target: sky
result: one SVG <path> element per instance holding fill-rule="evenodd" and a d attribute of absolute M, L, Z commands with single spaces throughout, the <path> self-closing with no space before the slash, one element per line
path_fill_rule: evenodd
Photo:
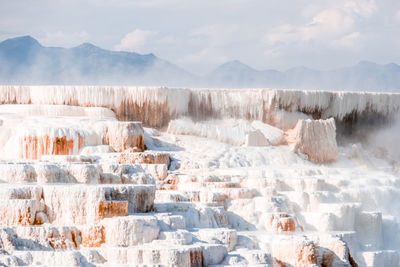
<path fill-rule="evenodd" d="M 270 69 L 285 70 L 295 67 L 302 66 L 323 70 L 327 70 L 354 65 L 362 59 L 382 64 L 391 63 L 400 63 L 400 0 L 215 0 L 81 0 L 0 0 L 0 40 L 25 35 L 30 35 L 46 46 L 74 47 L 86 41 L 106 49 L 132 51 L 145 54 L 152 53 L 161 58 L 168 60 L 193 73 L 204 74 L 221 64 L 233 60 L 238 60 L 260 70 Z"/>

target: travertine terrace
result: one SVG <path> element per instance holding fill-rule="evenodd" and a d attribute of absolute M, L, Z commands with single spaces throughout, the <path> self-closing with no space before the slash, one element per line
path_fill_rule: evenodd
<path fill-rule="evenodd" d="M 0 173 L 2 201 L 0 205 L 0 263 L 6 266 L 23 265 L 46 266 L 134 266 L 138 265 L 177 266 L 351 266 L 398 267 L 400 247 L 400 196 L 399 159 L 384 150 L 384 144 L 371 144 L 369 133 L 376 137 L 389 135 L 398 115 L 400 106 L 400 94 L 251 89 L 246 90 L 74 86 L 0 86 Z"/>

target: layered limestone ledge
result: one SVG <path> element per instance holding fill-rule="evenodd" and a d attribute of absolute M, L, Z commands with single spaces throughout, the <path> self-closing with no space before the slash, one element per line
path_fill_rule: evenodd
<path fill-rule="evenodd" d="M 1 184 L 0 191 L 0 198 L 4 200 L 21 199 L 31 199 L 40 201 L 42 198 L 42 186 L 38 185 L 13 184 Z"/>
<path fill-rule="evenodd" d="M 88 151 L 85 147 L 108 146 L 106 151 L 105 149 L 99 151 L 104 152 L 144 151 L 144 132 L 141 122 L 134 122 L 118 121 L 111 117 L 104 118 L 98 117 L 75 117 L 71 116 L 61 117 L 47 117 L 23 116 L 23 114 L 14 114 L 4 113 L 0 115 L 2 123 L 0 147 L 0 157 L 4 159 L 40 159 L 44 156 L 49 155 L 78 155 L 83 149 L 87 155 Z"/>
<path fill-rule="evenodd" d="M 110 161 L 122 164 L 164 164 L 169 167 L 170 162 L 170 158 L 169 153 L 164 152 L 152 151 L 145 151 L 143 152 L 137 152 L 129 153 L 131 152 L 121 153 L 113 153 L 99 154 L 101 158 L 100 162 L 110 162 Z"/>
<path fill-rule="evenodd" d="M 21 104 L 17 105 L 13 104 L 4 104 L 0 106 L 0 113 L 15 114 L 26 116 L 45 117 L 84 117 L 97 118 L 116 118 L 115 113 L 111 110 L 107 108 L 97 107 L 85 107 L 65 105 L 57 105 L 35 104 Z"/>
<path fill-rule="evenodd" d="M 164 178 L 167 174 L 167 165 L 163 164 L 134 164 L 103 163 L 73 162 L 62 162 L 64 156 L 56 160 L 51 158 L 53 162 L 38 161 L 4 162 L 0 162 L 0 173 L 1 181 L 12 184 L 12 183 L 25 184 L 29 183 L 46 184 L 57 184 L 62 183 L 77 184 L 155 184 L 154 178 Z M 88 157 L 83 159 L 87 161 Z"/>
<path fill-rule="evenodd" d="M 86 186 L 72 185 L 67 187 L 60 185 L 43 185 L 43 198 L 45 206 L 45 211 L 47 215 L 49 222 L 56 225 L 93 225 L 106 217 L 121 216 L 136 212 L 149 212 L 153 206 L 155 191 L 155 185 L 90 185 Z"/>
<path fill-rule="evenodd" d="M 213 228 L 224 227 L 228 226 L 228 217 L 227 213 L 224 208 L 220 206 L 216 206 L 208 205 L 203 203 L 189 202 L 180 202 L 176 203 L 154 203 L 154 210 L 157 212 L 167 212 L 171 213 L 175 215 L 182 215 L 185 219 L 185 223 L 187 227 L 204 228 Z"/>
<path fill-rule="evenodd" d="M 105 242 L 109 246 L 127 247 L 136 246 L 141 244 L 148 243 L 158 238 L 160 230 L 156 216 L 138 215 L 130 215 L 130 216 L 110 218 L 102 220 L 102 225 L 104 225 Z"/>
<path fill-rule="evenodd" d="M 162 243 L 158 244 L 149 244 L 141 246 L 123 248 L 117 247 L 103 248 L 103 254 L 109 264 L 119 265 L 128 264 L 133 262 L 137 264 L 154 264 L 164 266 L 209 266 L 221 263 L 227 254 L 227 250 L 225 246 L 220 244 L 211 244 L 197 243 L 190 245 L 174 245 Z"/>
<path fill-rule="evenodd" d="M 26 250 L 72 250 L 79 249 L 81 244 L 81 238 L 80 231 L 77 227 L 71 226 L 55 226 L 47 224 L 38 226 L 19 226 L 5 227 L 0 230 L 3 234 L 7 235 L 11 245 L 12 245 L 15 250 L 23 248 Z"/>
<path fill-rule="evenodd" d="M 72 225 L 94 225 L 104 218 L 109 218 L 119 216 L 126 216 L 131 213 L 145 213 L 152 210 L 155 194 L 155 185 L 89 185 L 85 186 L 75 185 L 44 185 L 40 187 L 31 185 L 14 187 L 9 185 L 0 190 L 0 195 L 6 199 L 0 206 L 0 225 L 40 225 L 44 223 L 48 223 L 65 226 Z"/>
<path fill-rule="evenodd" d="M 0 225 L 33 225 L 35 222 L 36 215 L 39 211 L 43 210 L 43 205 L 39 200 L 33 199 L 9 199 L 6 201 L 2 201 L 0 204 Z"/>

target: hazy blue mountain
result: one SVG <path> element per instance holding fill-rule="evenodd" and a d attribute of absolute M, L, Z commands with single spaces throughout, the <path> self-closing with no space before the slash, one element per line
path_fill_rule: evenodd
<path fill-rule="evenodd" d="M 353 66 L 329 71 L 322 71 L 301 67 L 292 68 L 286 71 L 268 70 L 257 70 L 237 60 L 228 62 L 218 67 L 205 76 L 197 76 L 189 73 L 175 65 L 159 58 L 152 54 L 143 55 L 131 52 L 120 52 L 106 50 L 89 43 L 84 43 L 74 48 L 44 47 L 36 40 L 28 35 L 0 42 L 0 83 L 5 84 L 109 84 L 158 85 L 192 87 L 220 87 L 243 88 L 247 87 L 260 88 L 284 88 L 338 90 L 400 91 L 400 66 L 392 63 L 384 65 L 363 61 Z"/>
<path fill-rule="evenodd" d="M 286 88 L 309 89 L 338 90 L 359 90 L 382 91 L 400 91 L 400 66 L 394 63 L 382 65 L 366 61 L 362 61 L 351 67 L 343 68 L 330 71 L 323 71 L 315 70 L 304 67 L 297 67 L 282 72 L 274 70 L 270 70 L 260 71 L 252 68 L 238 61 L 232 61 L 221 65 L 207 75 L 205 80 L 209 81 L 208 85 L 239 87 L 237 88 L 252 87 Z"/>
<path fill-rule="evenodd" d="M 0 83 L 23 84 L 54 84 L 58 83 L 67 84 L 100 84 L 175 85 L 182 85 L 189 81 L 193 80 L 194 76 L 174 65 L 168 62 L 158 58 L 152 54 L 143 55 L 130 52 L 119 52 L 106 50 L 93 45 L 89 43 L 85 43 L 76 47 L 71 48 L 47 47 L 43 46 L 33 38 L 29 36 L 25 36 L 6 40 L 0 43 Z"/>
<path fill-rule="evenodd" d="M 227 87 L 265 87 L 267 84 L 270 87 L 278 86 L 281 82 L 283 76 L 280 72 L 273 70 L 259 71 L 254 69 L 247 65 L 246 65 L 239 61 L 235 60 L 223 64 L 210 73 L 205 77 L 206 84 L 210 86 Z"/>

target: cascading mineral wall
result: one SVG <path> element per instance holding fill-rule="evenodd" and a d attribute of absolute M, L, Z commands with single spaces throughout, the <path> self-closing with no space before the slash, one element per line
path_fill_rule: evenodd
<path fill-rule="evenodd" d="M 161 87 L 114 87 L 92 86 L 0 86 L 0 104 L 41 104 L 64 105 L 69 105 L 89 107 L 104 107 L 112 109 L 117 115 L 119 120 L 134 121 L 141 121 L 149 126 L 158 127 L 168 124 L 169 120 L 173 117 L 179 114 L 186 113 L 190 95 L 190 91 L 183 89 L 169 89 Z"/>
<path fill-rule="evenodd" d="M 185 89 L 159 87 L 137 87 L 75 86 L 0 86 L 0 104 L 48 104 L 104 107 L 112 109 L 116 114 L 119 120 L 142 121 L 145 125 L 153 127 L 162 127 L 167 126 L 170 120 L 182 116 L 188 116 L 195 120 L 203 120 L 213 118 L 232 118 L 254 120 L 259 120 L 285 128 L 293 128 L 298 119 L 305 119 L 305 115 L 311 116 L 315 119 L 323 119 L 334 117 L 339 124 L 339 130 L 343 121 L 343 128 L 350 128 L 358 121 L 371 117 L 389 117 L 397 113 L 400 108 L 400 93 L 342 92 L 287 90 L 263 89 Z M 293 125 L 282 125 L 282 114 L 288 117 L 295 117 Z M 290 121 L 287 117 L 284 121 Z"/>

